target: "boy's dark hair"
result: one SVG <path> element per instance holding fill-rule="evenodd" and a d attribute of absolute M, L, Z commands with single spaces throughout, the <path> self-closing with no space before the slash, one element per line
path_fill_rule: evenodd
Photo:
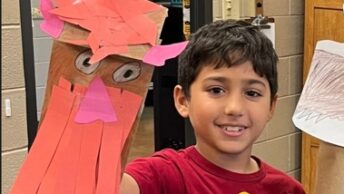
<path fill-rule="evenodd" d="M 226 20 L 224 21 L 216 21 L 201 27 L 198 31 L 191 35 L 189 42 L 186 48 L 179 57 L 178 78 L 178 84 L 181 85 L 186 96 L 190 98 L 190 87 L 191 85 L 198 75 L 203 66 L 210 65 L 215 65 L 215 68 L 225 67 L 229 67 L 243 63 L 249 60 L 252 62 L 254 71 L 260 76 L 264 77 L 268 80 L 271 92 L 271 102 L 276 94 L 278 89 L 277 72 L 277 67 L 278 57 L 270 40 L 260 31 L 258 27 L 252 25 L 244 21 Z"/>

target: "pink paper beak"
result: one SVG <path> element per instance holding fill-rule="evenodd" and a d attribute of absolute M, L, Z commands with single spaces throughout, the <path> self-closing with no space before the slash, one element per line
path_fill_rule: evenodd
<path fill-rule="evenodd" d="M 78 123 L 89 123 L 93 122 L 97 120 L 101 120 L 104 122 L 113 122 L 117 121 L 117 116 L 111 102 L 110 97 L 103 82 L 100 78 L 97 77 L 92 80 L 84 97 L 82 98 L 79 109 L 75 117 L 74 121 Z"/>

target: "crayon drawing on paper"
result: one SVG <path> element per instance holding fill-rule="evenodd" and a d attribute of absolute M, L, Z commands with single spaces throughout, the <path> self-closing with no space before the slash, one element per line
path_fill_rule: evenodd
<path fill-rule="evenodd" d="M 317 42 L 309 73 L 306 81 L 299 101 L 293 116 L 293 121 L 295 125 L 303 131 L 323 141 L 344 147 L 344 43 L 340 43 L 327 40 Z"/>

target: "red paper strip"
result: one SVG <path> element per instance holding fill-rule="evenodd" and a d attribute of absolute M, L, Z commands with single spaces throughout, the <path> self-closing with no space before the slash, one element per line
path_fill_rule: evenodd
<path fill-rule="evenodd" d="M 56 5 L 56 7 L 61 7 L 70 5 L 72 1 L 70 0 L 54 0 L 54 1 Z"/>
<path fill-rule="evenodd" d="M 123 131 L 120 122 L 116 122 L 116 124 L 105 124 L 103 130 L 103 134 L 101 147 L 99 159 L 99 163 L 98 182 L 95 194 L 101 194 L 114 193 L 116 187 L 115 182 L 117 172 L 115 171 L 120 163 L 121 143 L 121 139 Z"/>
<path fill-rule="evenodd" d="M 82 1 L 76 4 L 72 4 L 56 8 L 50 11 L 50 13 L 64 17 L 68 18 L 79 19 L 84 19 L 90 17 L 91 17 L 91 15 L 87 8 L 85 4 Z"/>
<path fill-rule="evenodd" d="M 71 119 L 66 128 L 66 130 L 71 130 L 71 136 L 69 139 L 68 145 L 64 152 L 65 157 L 62 159 L 57 176 L 56 186 L 52 194 L 74 194 L 76 186 L 76 179 L 78 171 L 80 153 L 81 147 L 82 135 L 83 133 L 82 128 L 78 127 L 78 124 L 72 119 L 74 115 L 71 115 Z M 73 112 L 76 113 L 77 108 L 75 105 L 73 108 Z"/>
<path fill-rule="evenodd" d="M 110 193 L 114 193 L 113 187 L 113 183 L 107 186 L 108 178 L 115 178 L 114 173 L 116 173 L 115 169 L 120 157 L 121 147 L 121 139 L 123 131 L 122 128 L 124 122 L 121 118 L 121 113 L 119 108 L 120 100 L 120 90 L 118 89 L 113 90 L 107 89 L 111 97 L 112 104 L 114 104 L 116 113 L 118 117 L 118 121 L 114 123 L 110 123 L 104 124 L 102 140 L 99 157 L 99 161 L 98 182 L 95 194 Z M 108 168 L 112 164 L 112 171 Z"/>
<path fill-rule="evenodd" d="M 106 47 L 102 47 L 97 50 L 94 54 L 89 61 L 89 63 L 93 64 L 102 59 L 110 54 L 119 54 L 127 52 L 128 49 L 127 46 L 116 46 L 110 47 L 112 46 L 108 46 Z"/>
<path fill-rule="evenodd" d="M 156 24 L 153 21 L 143 14 L 153 8 L 149 6 L 146 7 L 146 1 L 133 1 L 117 0 L 117 1 L 114 5 L 115 9 L 127 24 L 137 33 L 138 33 L 141 38 L 141 40 L 143 40 L 147 43 L 151 44 L 152 46 L 155 45 L 156 40 L 157 36 L 158 33 Z M 156 6 L 157 9 L 162 7 Z M 148 9 L 149 10 L 144 10 L 144 9 Z M 131 43 L 130 41 L 129 44 Z"/>
<path fill-rule="evenodd" d="M 142 97 L 128 91 L 123 91 L 121 97 L 121 108 L 120 113 L 122 113 L 121 120 L 125 121 L 124 122 L 124 131 L 122 139 L 122 149 L 129 134 L 138 115 L 142 104 Z"/>
<path fill-rule="evenodd" d="M 62 135 L 60 142 L 56 150 L 56 152 L 47 171 L 46 175 L 45 175 L 39 188 L 39 190 L 37 194 L 49 194 L 53 193 L 56 188 L 57 176 L 59 171 L 64 170 L 62 169 L 61 168 L 61 163 L 64 159 L 66 157 L 65 152 L 67 149 L 69 145 L 70 139 L 72 132 L 72 130 L 68 130 L 68 124 L 67 124 L 63 134 Z M 59 82 L 59 87 L 64 90 L 63 91 L 66 95 L 70 93 L 70 89 L 71 83 L 64 79 L 60 79 Z M 79 85 L 75 85 L 74 88 L 74 93 L 79 90 L 81 89 Z M 70 114 L 69 115 L 75 115 L 75 108 L 74 111 L 71 109 L 72 113 Z M 50 130 L 51 128 L 53 131 L 55 126 L 50 126 Z M 55 96 L 58 98 L 63 98 L 63 96 Z M 68 118 L 69 122 L 74 121 L 70 119 L 69 119 Z M 53 93 L 52 95 L 57 95 Z M 66 115 L 67 115 L 69 114 L 67 112 Z M 78 101 L 77 99 L 74 101 Z"/>
<path fill-rule="evenodd" d="M 118 13 L 114 12 L 113 9 L 112 2 L 108 0 L 102 1 L 91 1 L 89 0 L 84 2 L 90 13 L 91 12 L 92 12 L 92 16 L 102 17 L 111 18 L 120 18 L 120 14 L 119 16 Z"/>
<path fill-rule="evenodd" d="M 12 189 L 11 194 L 33 194 L 37 192 L 42 180 L 45 175 L 59 143 L 69 117 L 69 114 L 71 111 L 74 100 L 74 96 L 70 93 L 66 94 L 62 88 L 55 86 L 52 91 L 52 95 L 50 99 L 50 103 L 48 105 L 46 114 L 43 120 L 37 135 L 34 143 L 31 148 L 29 153 L 20 171 L 14 184 Z"/>
<path fill-rule="evenodd" d="M 126 21 L 131 28 L 138 33 L 142 40 L 143 40 L 147 43 L 148 43 L 152 46 L 156 45 L 156 41 L 158 33 L 157 25 L 146 16 L 139 16 L 141 17 L 136 17 L 126 20 Z"/>
<path fill-rule="evenodd" d="M 75 194 L 94 194 L 96 189 L 97 175 L 98 158 L 103 132 L 103 122 L 99 121 L 93 123 L 87 124 L 81 124 L 78 126 L 82 128 L 83 134 L 81 145 L 81 150 L 79 162 L 77 180 L 76 185 Z"/>
<path fill-rule="evenodd" d="M 111 98 L 116 106 L 115 107 L 119 120 L 115 123 L 105 123 L 104 128 L 103 139 L 101 147 L 99 165 L 98 183 L 96 191 L 96 194 L 100 194 L 115 193 L 119 186 L 118 183 L 119 183 L 117 179 L 119 178 L 121 161 L 120 156 L 126 139 L 129 133 L 138 114 L 142 102 L 142 98 L 135 94 L 122 90 L 120 94 L 112 88 L 109 88 Z M 115 169 L 119 168 L 119 172 L 114 170 Z"/>

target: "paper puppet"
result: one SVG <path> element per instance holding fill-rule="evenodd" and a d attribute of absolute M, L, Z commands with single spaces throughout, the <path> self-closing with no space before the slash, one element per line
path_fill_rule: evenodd
<path fill-rule="evenodd" d="M 344 44 L 331 41 L 319 41 L 316 47 L 308 77 L 306 81 L 299 101 L 293 117 L 293 121 L 296 126 L 305 132 L 326 142 L 334 144 L 339 146 L 344 147 L 344 65 Z"/>
<path fill-rule="evenodd" d="M 177 56 L 186 46 L 187 42 L 163 46 L 159 45 L 159 35 L 167 12 L 166 8 L 146 0 L 54 0 L 41 0 L 41 10 L 45 20 L 41 25 L 41 29 L 55 38 L 53 45 L 45 97 L 40 124 L 36 138 L 11 190 L 10 194 L 69 194 L 73 193 L 88 194 L 101 194 L 118 193 L 119 185 L 123 167 L 126 162 L 131 140 L 139 121 L 145 98 L 154 67 L 163 65 L 165 59 Z"/>

